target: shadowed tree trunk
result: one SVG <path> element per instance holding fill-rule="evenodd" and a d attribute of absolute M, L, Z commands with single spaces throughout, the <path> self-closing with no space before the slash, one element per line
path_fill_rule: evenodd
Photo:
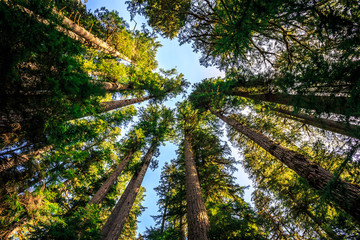
<path fill-rule="evenodd" d="M 121 173 L 124 168 L 131 159 L 133 154 L 133 152 L 129 152 L 122 160 L 111 175 L 109 177 L 103 184 L 93 197 L 89 202 L 89 204 L 98 204 L 102 202 L 109 190 L 113 185 Z"/>
<path fill-rule="evenodd" d="M 359 116 L 358 110 L 350 110 L 350 107 L 346 107 L 348 98 L 346 97 L 324 96 L 302 95 L 276 94 L 271 93 L 261 94 L 251 94 L 247 92 L 235 89 L 233 89 L 229 94 L 266 102 L 270 102 L 298 107 L 300 108 L 311 109 L 321 112 L 333 113 L 345 115 L 349 112 L 351 116 Z"/>
<path fill-rule="evenodd" d="M 283 114 L 281 116 L 306 124 L 311 125 L 315 127 L 321 128 L 321 129 L 344 135 L 351 137 L 358 138 L 359 140 L 360 131 L 360 127 L 358 126 L 345 123 L 343 123 L 332 120 L 321 118 L 317 118 L 306 114 L 298 113 L 279 108 L 276 108 L 272 110 Z"/>
<path fill-rule="evenodd" d="M 152 156 L 157 146 L 157 142 L 154 142 L 151 146 L 148 151 L 144 157 L 139 170 L 135 173 L 125 190 L 102 229 L 101 234 L 103 240 L 118 240 L 120 236 L 122 230 L 125 224 L 129 214 L 137 195 L 142 183 L 144 177 L 149 165 L 151 161 Z"/>
<path fill-rule="evenodd" d="M 205 207 L 198 176 L 197 171 L 193 157 L 193 152 L 191 146 L 191 137 L 185 132 L 184 146 L 185 164 L 185 172 L 186 176 L 185 179 L 187 208 L 188 230 L 188 240 L 207 240 L 207 233 L 209 230 L 209 222 Z"/>
<path fill-rule="evenodd" d="M 320 191 L 327 190 L 331 191 L 330 198 L 346 212 L 359 222 L 360 222 L 360 186 L 346 182 L 342 180 L 338 180 L 334 182 L 334 175 L 320 166 L 308 160 L 304 156 L 286 148 L 281 146 L 264 135 L 242 124 L 231 118 L 225 116 L 217 112 L 212 113 L 230 125 L 236 130 L 249 138 L 265 150 L 278 159 L 304 179 L 306 179 L 310 186 Z"/>

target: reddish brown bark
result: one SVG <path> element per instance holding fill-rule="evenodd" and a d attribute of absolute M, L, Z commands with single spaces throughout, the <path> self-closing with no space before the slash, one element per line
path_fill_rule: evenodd
<path fill-rule="evenodd" d="M 251 99 L 256 100 L 281 104 L 293 106 L 306 109 L 312 109 L 321 112 L 334 113 L 338 114 L 347 115 L 347 113 L 351 113 L 352 116 L 359 116 L 358 111 L 353 111 L 348 107 L 346 107 L 348 98 L 346 97 L 323 96 L 303 95 L 276 94 L 271 93 L 261 94 L 251 94 L 248 92 L 233 89 L 230 94 Z"/>
<path fill-rule="evenodd" d="M 121 173 L 124 168 L 131 159 L 133 154 L 133 152 L 130 152 L 125 156 L 119 164 L 114 171 L 109 177 L 102 185 L 98 191 L 97 191 L 93 197 L 89 202 L 89 204 L 98 204 L 102 202 L 109 190 L 113 185 Z"/>
<path fill-rule="evenodd" d="M 346 182 L 338 179 L 336 183 L 331 182 L 333 181 L 334 175 L 320 166 L 306 159 L 306 157 L 293 151 L 281 146 L 264 135 L 242 124 L 231 118 L 225 116 L 217 112 L 212 112 L 218 117 L 230 125 L 235 129 L 249 138 L 265 150 L 278 159 L 304 179 L 306 179 L 310 186 L 321 191 L 327 189 L 330 182 L 332 183 L 329 190 L 331 191 L 330 197 L 334 202 L 355 219 L 360 222 L 360 186 Z"/>
<path fill-rule="evenodd" d="M 129 89 L 129 86 L 120 84 L 119 83 L 109 82 L 102 82 L 101 84 L 105 90 L 106 91 L 110 92 L 113 91 L 125 90 Z"/>
<path fill-rule="evenodd" d="M 143 97 L 131 99 L 117 100 L 118 101 L 104 102 L 103 102 L 99 104 L 103 107 L 103 111 L 101 112 L 105 112 L 116 109 L 126 106 L 141 102 L 142 102 L 151 98 L 151 97 L 147 96 L 149 97 Z"/>
<path fill-rule="evenodd" d="M 187 208 L 188 230 L 188 240 L 207 240 L 207 233 L 209 230 L 209 222 L 207 214 L 202 195 L 200 184 L 193 156 L 193 152 L 191 146 L 191 137 L 185 132 L 184 146 L 185 164 L 185 171 L 186 175 L 185 179 L 186 183 L 186 194 Z"/>
<path fill-rule="evenodd" d="M 322 118 L 318 118 L 308 115 L 300 113 L 298 113 L 279 108 L 272 109 L 277 112 L 282 113 L 284 117 L 291 119 L 310 125 L 329 131 L 356 138 L 360 139 L 360 127 L 358 126 L 345 123 L 343 123 L 332 120 Z"/>
<path fill-rule="evenodd" d="M 151 161 L 152 156 L 156 148 L 157 143 L 153 143 L 144 157 L 141 165 L 140 170 L 135 173 L 125 190 L 120 199 L 114 208 L 112 212 L 104 226 L 101 232 L 102 238 L 104 240 L 118 240 L 122 230 L 125 224 L 129 214 L 137 195 L 142 183 L 144 177 L 149 165 Z"/>

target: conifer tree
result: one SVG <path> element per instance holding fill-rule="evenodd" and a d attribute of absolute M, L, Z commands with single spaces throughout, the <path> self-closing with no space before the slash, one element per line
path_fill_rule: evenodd
<path fill-rule="evenodd" d="M 116 205 L 107 221 L 103 227 L 101 233 L 103 239 L 118 239 L 120 235 L 129 213 L 135 199 L 153 155 L 158 145 L 166 139 L 167 135 L 171 129 L 172 116 L 172 112 L 166 108 L 160 111 L 158 107 L 153 106 L 143 112 L 143 117 L 145 121 L 140 124 L 145 130 L 150 132 L 152 136 L 151 145 L 144 157 L 138 169 L 134 174 L 124 193 Z"/>

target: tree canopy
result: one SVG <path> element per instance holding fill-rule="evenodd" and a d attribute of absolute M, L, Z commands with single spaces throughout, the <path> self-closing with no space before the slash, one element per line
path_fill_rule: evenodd
<path fill-rule="evenodd" d="M 125 3 L 133 21 L 139 14 L 147 20 L 147 24 L 131 26 L 118 11 L 102 7 L 91 11 L 82 1 L 20 0 L 2 0 L 0 7 L 0 239 L 146 239 L 152 240 L 263 239 L 357 239 L 360 234 L 360 169 L 359 165 L 360 129 L 360 4 L 355 0 L 296 1 L 262 0 L 130 0 Z M 163 69 L 157 52 L 166 42 L 165 38 L 178 41 L 180 45 L 190 45 L 203 67 L 215 67 L 224 73 L 223 77 L 189 80 L 175 68 Z M 158 197 L 146 196 L 144 184 L 149 168 L 161 177 L 155 190 Z M 147 212 L 145 205 L 158 210 L 153 223 L 142 233 L 138 233 L 139 217 Z M 239 168 L 244 169 L 252 183 L 251 199 L 245 197 L 246 185 L 235 176 Z M 176 156 L 169 153 L 169 146 L 177 147 Z M 177 58 L 172 51 L 168 57 Z"/>

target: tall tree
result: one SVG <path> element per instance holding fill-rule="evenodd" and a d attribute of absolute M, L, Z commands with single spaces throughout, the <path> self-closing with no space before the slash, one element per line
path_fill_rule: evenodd
<path fill-rule="evenodd" d="M 167 138 L 167 134 L 171 131 L 172 112 L 164 107 L 161 112 L 159 107 L 150 107 L 147 111 L 143 112 L 143 117 L 147 119 L 145 123 L 144 121 L 142 127 L 148 128 L 148 131 L 152 133 L 153 137 L 151 141 L 151 145 L 146 155 L 145 155 L 139 168 L 135 173 L 122 196 L 113 210 L 110 216 L 102 229 L 101 234 L 103 239 L 118 239 L 120 235 L 129 213 L 135 199 L 153 155 L 158 145 Z"/>
<path fill-rule="evenodd" d="M 180 111 L 180 115 L 183 120 L 184 148 L 185 168 L 185 179 L 187 208 L 188 230 L 188 238 L 191 240 L 196 239 L 200 239 L 204 240 L 208 239 L 207 235 L 209 230 L 209 222 L 203 198 L 198 175 L 195 164 L 191 144 L 191 135 L 194 129 L 198 123 L 197 114 L 195 110 L 191 109 L 191 105 L 184 103 Z"/>
<path fill-rule="evenodd" d="M 102 239 L 118 239 L 124 226 L 136 197 L 148 167 L 157 144 L 155 141 L 149 149 L 147 153 L 144 157 L 140 167 L 138 171 L 134 174 L 125 191 L 113 210 L 107 221 L 101 231 Z"/>
<path fill-rule="evenodd" d="M 359 135 L 360 131 L 359 127 L 356 125 L 350 124 L 323 118 L 315 117 L 303 113 L 291 111 L 288 110 L 283 108 L 275 108 L 274 111 L 280 113 L 282 117 L 283 116 L 287 118 L 317 127 L 325 130 L 337 133 L 351 137 L 358 138 L 359 140 Z"/>
<path fill-rule="evenodd" d="M 281 146 L 262 134 L 246 126 L 231 118 L 225 116 L 218 112 L 213 112 L 215 115 L 238 131 L 245 135 L 283 163 L 302 177 L 308 181 L 309 185 L 319 190 L 323 190 L 331 185 L 331 197 L 341 208 L 358 221 L 360 220 L 358 202 L 360 191 L 360 187 L 357 185 L 348 183 L 342 180 L 338 180 L 333 174 L 320 166 L 309 161 L 302 155 Z"/>

